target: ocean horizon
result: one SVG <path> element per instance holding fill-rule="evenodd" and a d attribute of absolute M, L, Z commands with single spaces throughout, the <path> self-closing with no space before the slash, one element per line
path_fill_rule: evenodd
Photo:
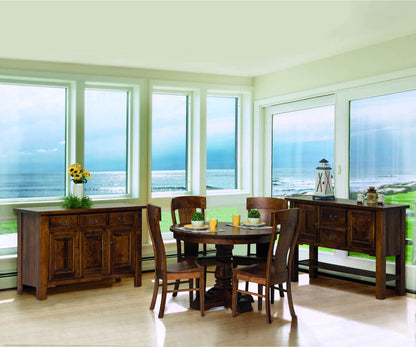
<path fill-rule="evenodd" d="M 65 196 L 64 186 L 66 173 L 55 173 L 41 174 L 34 173 L 4 174 L 0 173 L 0 198 L 50 197 L 57 196 Z M 308 194 L 314 192 L 316 170 L 312 168 L 303 170 L 283 169 L 273 169 L 272 188 L 272 196 L 287 196 Z M 107 171 L 103 172 L 92 172 L 92 177 L 85 186 L 85 195 L 99 195 L 126 194 L 126 173 L 121 171 Z M 392 187 L 401 184 L 416 184 L 416 176 L 411 174 L 392 174 L 387 172 L 379 171 L 377 176 L 369 176 L 358 179 L 351 178 L 351 192 L 365 192 L 371 184 L 376 187 Z M 186 170 L 161 170 L 152 172 L 152 192 L 173 191 L 187 191 Z M 220 170 L 207 170 L 207 190 L 228 189 L 236 189 L 235 171 L 231 169 L 222 169 Z M 394 189 L 384 190 L 394 192 Z"/>

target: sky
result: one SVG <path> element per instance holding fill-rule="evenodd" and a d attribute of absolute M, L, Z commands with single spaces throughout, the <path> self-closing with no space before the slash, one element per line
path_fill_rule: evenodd
<path fill-rule="evenodd" d="M 0 157 L 3 163 L 0 172 L 62 172 L 65 168 L 65 121 L 66 93 L 65 88 L 51 87 L 21 86 L 0 84 Z M 416 142 L 413 137 L 416 132 L 416 90 L 388 95 L 351 101 L 351 169 L 361 175 L 368 171 L 394 167 L 396 171 L 411 171 L 416 169 Z M 275 115 L 273 122 L 273 167 L 315 167 L 323 157 L 333 165 L 334 159 L 333 140 L 334 106 L 326 107 Z M 126 169 L 126 121 L 127 93 L 120 91 L 101 91 L 87 90 L 86 97 L 85 165 L 89 171 L 119 171 Z M 153 98 L 152 164 L 153 170 L 179 170 L 186 168 L 186 118 L 187 100 L 185 96 L 177 94 L 155 94 Z M 229 97 L 209 97 L 207 104 L 207 169 L 231 169 L 235 167 L 235 121 L 236 99 Z"/>

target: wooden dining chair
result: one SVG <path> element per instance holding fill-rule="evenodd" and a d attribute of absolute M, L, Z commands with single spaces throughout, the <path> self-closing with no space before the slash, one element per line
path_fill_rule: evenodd
<path fill-rule="evenodd" d="M 293 209 L 280 210 L 272 213 L 273 226 L 272 237 L 269 246 L 267 258 L 267 262 L 265 263 L 238 268 L 233 269 L 232 313 L 234 318 L 236 315 L 238 293 L 243 293 L 258 296 L 258 306 L 261 311 L 261 306 L 262 298 L 265 298 L 266 304 L 266 321 L 271 324 L 270 302 L 271 300 L 271 293 L 275 285 L 286 283 L 287 298 L 290 311 L 292 318 L 296 318 L 293 303 L 291 289 L 291 275 L 294 252 L 299 233 L 299 208 L 291 208 Z M 258 293 L 238 289 L 238 280 L 253 282 L 258 284 Z M 278 231 L 278 225 L 280 225 L 280 234 L 275 252 L 274 247 Z M 265 289 L 263 295 L 263 287 Z"/>
<path fill-rule="evenodd" d="M 173 224 L 190 224 L 193 212 L 194 214 L 199 208 L 205 219 L 206 197 L 200 196 L 180 196 L 172 199 L 171 204 L 171 215 Z M 207 267 L 216 264 L 215 256 L 206 256 L 206 244 L 203 244 L 203 250 L 202 255 L 198 254 L 196 258 L 191 260 L 196 261 L 200 265 L 204 267 L 205 275 L 205 284 L 206 282 L 206 277 Z M 184 259 L 184 254 L 182 249 L 182 245 L 180 240 L 176 240 L 177 248 L 177 258 L 178 262 Z M 175 289 L 179 289 L 179 284 L 175 285 Z M 177 220 L 176 213 L 178 214 L 179 220 Z M 178 295 L 175 292 L 174 296 Z"/>
<path fill-rule="evenodd" d="M 150 309 L 153 310 L 155 306 L 159 287 L 162 286 L 162 296 L 158 318 L 163 318 L 165 307 L 167 293 L 176 293 L 180 291 L 189 291 L 190 306 L 193 301 L 193 291 L 199 291 L 200 299 L 201 316 L 204 316 L 205 298 L 204 287 L 205 289 L 204 271 L 203 267 L 190 260 L 184 259 L 174 264 L 167 264 L 164 244 L 160 230 L 161 208 L 148 203 L 147 208 L 147 221 L 149 230 L 151 237 L 155 260 L 155 277 L 153 294 L 151 302 Z M 189 284 L 189 289 L 178 289 L 168 290 L 168 285 L 175 285 L 177 281 Z M 197 286 L 195 289 L 193 283 L 195 278 Z M 176 281 L 174 282 L 167 282 L 169 281 Z M 162 281 L 161 285 L 159 281 Z"/>
<path fill-rule="evenodd" d="M 287 200 L 279 198 L 265 197 L 249 197 L 246 201 L 246 208 L 248 212 L 252 209 L 257 209 L 260 213 L 260 221 L 270 226 L 272 225 L 272 220 L 271 215 L 273 211 L 280 210 L 288 208 L 288 204 Z M 266 262 L 266 256 L 260 256 L 255 253 L 251 253 L 251 246 L 249 243 L 247 246 L 247 251 L 246 255 L 239 255 L 233 256 L 233 266 L 234 268 L 240 265 L 252 265 Z M 281 287 L 279 291 L 282 298 L 284 296 L 283 291 Z M 274 300 L 274 292 L 272 295 L 272 304 Z M 246 283 L 246 290 L 248 290 L 248 283 Z"/>

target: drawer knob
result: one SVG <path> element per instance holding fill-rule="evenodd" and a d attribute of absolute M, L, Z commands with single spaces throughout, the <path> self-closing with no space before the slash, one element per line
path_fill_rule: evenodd
<path fill-rule="evenodd" d="M 110 241 L 110 244 L 113 245 L 113 241 Z"/>
<path fill-rule="evenodd" d="M 90 219 L 89 221 L 90 223 L 95 225 L 96 224 L 98 223 L 98 219 L 96 218 L 94 219 Z"/>
<path fill-rule="evenodd" d="M 329 215 L 329 219 L 332 221 L 336 220 L 337 219 L 337 215 Z"/>
<path fill-rule="evenodd" d="M 331 240 L 335 240 L 336 239 L 336 235 L 334 234 L 330 234 L 329 239 Z"/>
<path fill-rule="evenodd" d="M 68 226 L 69 225 L 69 221 L 68 220 L 62 221 L 62 219 L 59 223 L 63 226 Z"/>
<path fill-rule="evenodd" d="M 78 248 L 78 245 L 76 243 L 74 247 L 77 248 Z"/>
<path fill-rule="evenodd" d="M 105 246 L 107 244 L 105 240 L 104 243 Z"/>
<path fill-rule="evenodd" d="M 126 219 L 125 217 L 118 217 L 118 221 L 122 223 L 124 223 Z"/>

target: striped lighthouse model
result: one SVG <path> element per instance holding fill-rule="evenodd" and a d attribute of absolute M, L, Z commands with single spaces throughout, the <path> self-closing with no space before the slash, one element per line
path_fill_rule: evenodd
<path fill-rule="evenodd" d="M 327 159 L 322 159 L 319 166 L 315 169 L 317 169 L 316 177 L 315 190 L 313 197 L 314 201 L 316 199 L 328 200 L 326 199 L 334 199 L 334 196 L 332 182 L 331 168 L 328 163 Z"/>

